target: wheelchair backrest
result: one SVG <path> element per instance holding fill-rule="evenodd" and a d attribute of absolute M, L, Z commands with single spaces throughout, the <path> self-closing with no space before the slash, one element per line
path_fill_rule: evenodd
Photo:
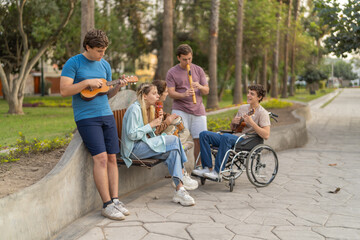
<path fill-rule="evenodd" d="M 252 136 L 247 138 L 246 139 L 241 141 L 236 144 L 235 150 L 236 152 L 241 151 L 250 151 L 256 146 L 264 143 L 264 139 L 257 135 L 256 136 Z"/>

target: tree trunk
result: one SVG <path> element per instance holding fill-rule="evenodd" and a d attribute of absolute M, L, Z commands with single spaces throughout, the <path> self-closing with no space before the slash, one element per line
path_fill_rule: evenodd
<path fill-rule="evenodd" d="M 165 0 L 164 3 L 164 11 L 163 26 L 162 37 L 163 41 L 162 58 L 162 70 L 161 79 L 165 79 L 166 77 L 167 72 L 173 65 L 173 1 L 171 0 Z"/>
<path fill-rule="evenodd" d="M 279 5 L 279 11 L 277 15 L 277 25 L 276 36 L 276 40 L 274 48 L 273 57 L 272 77 L 271 84 L 271 97 L 276 98 L 278 98 L 278 83 L 278 74 L 279 54 L 280 34 L 281 10 L 282 6 L 282 0 L 280 0 Z"/>
<path fill-rule="evenodd" d="M 299 0 L 295 0 L 294 13 L 293 33 L 293 36 L 291 50 L 291 78 L 289 92 L 289 96 L 294 96 L 295 94 L 295 83 L 296 79 L 295 68 L 295 64 L 296 46 L 296 31 L 298 14 L 299 2 Z"/>
<path fill-rule="evenodd" d="M 286 98 L 288 97 L 287 92 L 288 72 L 288 59 L 289 45 L 288 43 L 289 39 L 289 35 L 291 24 L 291 16 L 292 0 L 289 0 L 288 12 L 287 21 L 287 26 L 284 41 L 284 66 L 283 83 L 282 94 L 282 98 Z"/>
<path fill-rule="evenodd" d="M 81 0 L 81 35 L 80 48 L 80 52 L 82 52 L 86 49 L 83 48 L 83 41 L 86 34 L 89 30 L 94 29 L 95 25 L 94 14 L 95 9 L 94 0 Z"/>
<path fill-rule="evenodd" d="M 218 33 L 219 11 L 220 0 L 212 0 L 211 8 L 210 29 L 210 35 L 209 58 L 209 94 L 207 100 L 207 108 L 218 108 L 218 102 L 217 75 L 217 53 Z"/>
<path fill-rule="evenodd" d="M 35 55 L 30 59 L 30 51 L 29 44 L 27 35 L 24 30 L 23 17 L 23 12 L 26 1 L 20 1 L 18 5 L 19 21 L 19 31 L 21 38 L 22 52 L 22 56 L 18 57 L 21 62 L 21 66 L 19 71 L 14 78 L 14 73 L 10 72 L 4 70 L 3 65 L 0 60 L 0 76 L 2 85 L 2 89 L 9 106 L 8 113 L 13 114 L 24 114 L 22 106 L 23 102 L 24 95 L 25 85 L 27 78 L 34 66 L 52 43 L 57 39 L 61 32 L 68 23 L 74 9 L 76 0 L 70 0 L 69 3 L 69 11 L 63 16 L 65 16 L 59 24 L 57 29 L 46 39 L 36 51 L 34 51 Z"/>
<path fill-rule="evenodd" d="M 262 63 L 262 67 L 260 79 L 260 84 L 265 88 L 263 89 L 267 89 L 267 49 L 265 49 L 263 55 Z"/>
<path fill-rule="evenodd" d="M 235 76 L 235 82 L 234 91 L 233 104 L 242 104 L 243 100 L 242 89 L 242 64 L 243 32 L 243 17 L 244 1 L 242 0 L 238 0 L 237 18 L 236 39 L 236 45 Z"/>
<path fill-rule="evenodd" d="M 245 67 L 243 86 L 244 84 L 244 89 L 243 87 L 242 91 L 246 96 L 248 89 L 248 83 L 249 73 L 250 71 L 248 65 L 249 65 L 248 62 L 248 55 L 245 54 L 244 57 L 244 64 L 246 68 Z"/>
<path fill-rule="evenodd" d="M 161 61 L 161 65 L 159 70 L 160 74 L 160 79 L 165 80 L 166 78 L 167 71 L 173 66 L 173 8 L 174 10 L 173 4 L 173 0 L 164 0 L 164 16 L 162 26 L 162 38 L 163 44 L 161 54 L 161 58 L 158 60 Z M 164 111 L 166 112 L 170 112 L 172 107 L 173 101 L 170 97 L 167 97 L 167 98 L 164 104 Z"/>

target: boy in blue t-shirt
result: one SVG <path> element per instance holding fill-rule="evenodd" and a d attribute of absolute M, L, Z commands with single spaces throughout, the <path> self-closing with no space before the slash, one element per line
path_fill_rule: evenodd
<path fill-rule="evenodd" d="M 102 58 L 108 46 L 109 41 L 105 33 L 100 30 L 90 30 L 84 38 L 83 45 L 85 52 L 77 55 L 69 59 L 64 66 L 62 72 L 60 82 L 60 90 L 62 96 L 72 96 L 72 102 L 75 121 L 79 132 L 85 145 L 92 155 L 94 162 L 94 167 L 93 171 L 94 179 L 97 189 L 103 201 L 102 215 L 111 219 L 118 220 L 126 219 L 124 215 L 129 215 L 129 211 L 124 206 L 118 199 L 118 169 L 116 159 L 116 155 L 119 151 L 119 145 L 115 120 L 109 104 L 108 99 L 114 96 L 127 81 L 121 81 L 121 84 L 111 88 L 107 95 L 98 96 L 90 101 L 83 100 L 80 95 L 81 91 L 87 88 L 97 89 L 101 87 L 103 83 L 101 79 L 112 80 L 111 75 L 111 68 L 108 62 Z"/>

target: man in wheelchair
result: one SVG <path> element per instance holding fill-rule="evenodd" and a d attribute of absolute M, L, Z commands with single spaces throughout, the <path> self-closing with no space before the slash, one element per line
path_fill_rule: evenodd
<path fill-rule="evenodd" d="M 248 104 L 241 105 L 236 115 L 232 121 L 230 126 L 232 131 L 235 134 L 226 133 L 222 134 L 209 131 L 205 131 L 201 132 L 199 138 L 202 169 L 193 169 L 192 174 L 197 176 L 204 177 L 214 180 L 218 180 L 221 164 L 224 156 L 229 149 L 233 147 L 240 135 L 253 133 L 264 139 L 268 139 L 270 135 L 270 119 L 269 114 L 260 104 L 266 93 L 262 85 L 257 84 L 248 86 L 247 102 Z M 211 146 L 219 148 L 215 160 L 215 167 L 212 163 L 211 150 Z M 246 140 L 247 135 L 239 140 Z M 226 165 L 224 164 L 221 170 L 222 171 Z"/>

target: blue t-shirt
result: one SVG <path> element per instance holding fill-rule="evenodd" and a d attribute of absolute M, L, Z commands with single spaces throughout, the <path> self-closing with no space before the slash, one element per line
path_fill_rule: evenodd
<path fill-rule="evenodd" d="M 67 61 L 64 66 L 61 75 L 67 77 L 74 79 L 74 84 L 82 81 L 86 79 L 91 79 L 102 78 L 108 81 L 112 81 L 111 74 L 111 69 L 110 65 L 106 60 L 102 59 L 99 61 L 94 61 L 87 59 L 83 54 L 79 54 L 74 56 Z M 82 119 L 104 116 L 112 115 L 113 114 L 110 108 L 107 95 L 98 96 L 90 101 L 86 101 L 82 99 L 80 93 L 72 96 L 72 102 L 75 121 L 78 121 Z"/>

